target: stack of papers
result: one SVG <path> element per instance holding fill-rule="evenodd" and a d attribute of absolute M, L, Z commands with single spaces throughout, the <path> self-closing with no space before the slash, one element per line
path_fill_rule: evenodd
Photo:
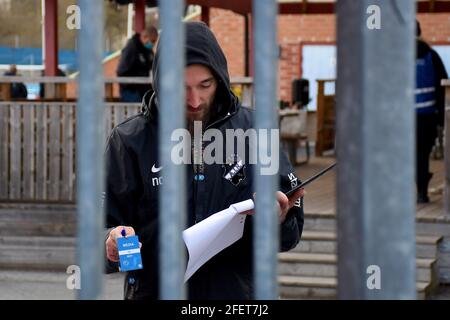
<path fill-rule="evenodd" d="M 250 199 L 238 203 L 232 204 L 229 208 L 216 213 L 206 219 L 183 231 L 183 239 L 187 247 L 189 254 L 189 259 L 184 280 L 186 281 L 206 262 L 215 255 L 238 240 L 242 237 L 247 214 L 239 214 L 246 211 L 254 209 L 254 202 Z"/>

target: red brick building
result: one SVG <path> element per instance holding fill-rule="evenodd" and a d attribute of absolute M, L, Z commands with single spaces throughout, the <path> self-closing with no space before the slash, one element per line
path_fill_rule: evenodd
<path fill-rule="evenodd" d="M 302 15 L 278 15 L 278 39 L 281 50 L 281 57 L 279 63 L 279 100 L 291 101 L 291 82 L 302 75 L 301 65 L 302 61 L 302 46 L 306 44 L 311 45 L 336 44 L 336 16 L 332 14 L 306 14 Z M 244 16 L 228 10 L 210 8 L 210 25 L 223 49 L 228 61 L 230 76 L 245 76 L 245 21 Z M 432 45 L 450 45 L 450 13 L 420 13 L 417 17 L 421 24 L 423 38 Z M 105 76 L 114 77 L 118 60 L 118 56 L 105 63 Z M 316 95 L 316 91 L 309 94 Z M 200 20 L 200 15 L 195 19 Z"/>
<path fill-rule="evenodd" d="M 279 62 L 279 99 L 291 101 L 291 83 L 293 79 L 301 76 L 301 44 L 336 44 L 336 16 L 332 14 L 308 14 L 306 15 L 279 15 L 278 22 L 278 40 L 281 47 L 281 58 Z M 210 12 L 210 25 L 217 37 L 227 57 L 231 76 L 244 76 L 245 70 L 244 17 L 231 11 L 212 8 Z M 421 24 L 423 38 L 431 44 L 450 44 L 450 13 L 434 13 L 432 14 L 418 14 L 418 19 Z M 310 94 L 315 95 L 315 91 Z"/>

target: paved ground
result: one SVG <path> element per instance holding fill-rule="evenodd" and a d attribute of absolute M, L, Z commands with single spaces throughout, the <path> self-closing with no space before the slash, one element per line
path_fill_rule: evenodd
<path fill-rule="evenodd" d="M 0 271 L 0 300 L 71 300 L 76 298 L 76 292 L 72 290 L 68 290 L 66 286 L 66 280 L 68 275 L 64 273 L 36 272 L 14 271 Z M 123 274 L 104 275 L 104 293 L 101 299 L 112 300 L 123 300 Z M 436 293 L 431 299 L 436 300 L 450 300 L 450 286 L 441 286 Z"/>
<path fill-rule="evenodd" d="M 65 273 L 11 271 L 0 271 L 0 300 L 70 300 L 76 298 L 76 291 L 67 289 L 66 280 L 69 275 Z M 123 274 L 104 275 L 104 293 L 101 299 L 114 300 L 123 300 Z"/>

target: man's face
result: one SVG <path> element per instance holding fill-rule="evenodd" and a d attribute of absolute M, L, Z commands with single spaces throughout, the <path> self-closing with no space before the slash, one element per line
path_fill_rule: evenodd
<path fill-rule="evenodd" d="M 149 37 L 149 41 L 153 43 L 153 45 L 155 45 L 158 39 L 158 35 L 156 34 L 151 34 Z"/>
<path fill-rule="evenodd" d="M 145 46 L 150 43 L 154 46 L 158 38 L 156 34 L 152 34 L 144 33 L 145 32 L 141 33 L 140 38 L 143 45 Z"/>
<path fill-rule="evenodd" d="M 208 122 L 217 86 L 217 81 L 208 67 L 198 64 L 186 66 L 185 73 L 186 99 L 186 112 L 188 121 L 201 121 L 204 123 Z"/>
<path fill-rule="evenodd" d="M 141 33 L 140 38 L 143 45 L 144 43 L 144 46 L 147 42 L 151 41 L 150 40 L 149 36 L 145 33 Z"/>

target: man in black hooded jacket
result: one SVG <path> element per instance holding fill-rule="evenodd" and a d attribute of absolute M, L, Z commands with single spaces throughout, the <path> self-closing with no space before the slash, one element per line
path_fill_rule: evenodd
<path fill-rule="evenodd" d="M 149 77 L 150 69 L 151 71 L 154 57 L 153 49 L 158 39 L 158 30 L 153 26 L 149 26 L 141 32 L 134 35 L 128 41 L 126 45 L 122 50 L 118 66 L 116 72 L 118 77 Z M 120 89 L 121 100 L 124 102 L 141 102 L 144 95 L 149 89 L 149 86 L 144 84 L 123 84 L 125 83 L 119 85 Z"/>
<path fill-rule="evenodd" d="M 125 283 L 125 299 L 158 299 L 158 259 L 158 192 L 160 185 L 160 171 L 165 169 L 158 166 L 158 98 L 159 58 L 157 50 L 153 67 L 155 94 L 144 96 L 142 113 L 128 119 L 112 130 L 106 149 L 106 191 L 105 200 L 108 234 L 106 245 L 107 268 L 109 272 L 117 271 L 118 258 L 116 241 L 124 228 L 127 235 L 137 234 L 142 245 L 141 251 L 144 269 L 127 272 Z M 225 129 L 249 129 L 253 128 L 252 111 L 240 105 L 238 100 L 231 90 L 226 59 L 212 32 L 203 22 L 187 22 L 186 27 L 186 70 L 185 74 L 186 96 L 186 116 L 189 130 L 195 121 L 201 121 L 203 128 L 215 128 L 225 135 Z M 253 165 L 247 163 L 237 171 L 229 174 L 238 161 L 234 155 L 224 155 L 224 164 L 187 165 L 187 173 L 188 227 L 229 206 L 233 203 L 253 198 Z M 253 299 L 252 269 L 252 215 L 246 219 L 242 238 L 216 255 L 203 265 L 188 281 L 188 299 Z M 300 182 L 284 153 L 280 153 L 279 168 L 280 190 L 276 195 L 280 210 L 280 251 L 290 250 L 298 244 L 303 228 L 302 188 L 289 198 L 283 194 Z M 248 139 L 244 150 L 249 150 Z M 247 162 L 248 151 L 244 157 Z M 204 178 L 198 179 L 199 173 Z"/>

